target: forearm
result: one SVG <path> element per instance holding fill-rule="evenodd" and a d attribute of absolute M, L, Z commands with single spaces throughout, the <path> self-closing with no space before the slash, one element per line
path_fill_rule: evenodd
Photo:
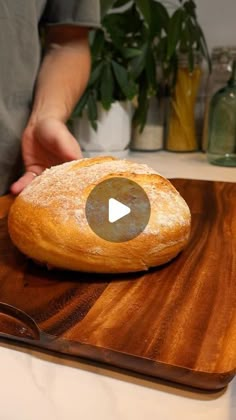
<path fill-rule="evenodd" d="M 86 86 L 89 77 L 90 69 L 90 54 L 87 39 L 75 40 L 61 44 L 52 45 L 46 54 L 43 60 L 36 84 L 32 113 L 30 119 L 30 123 L 32 124 L 45 118 L 56 118 L 63 122 L 66 122 L 83 92 Z"/>

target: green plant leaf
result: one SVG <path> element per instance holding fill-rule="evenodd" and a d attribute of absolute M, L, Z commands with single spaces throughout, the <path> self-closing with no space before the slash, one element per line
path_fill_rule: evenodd
<path fill-rule="evenodd" d="M 114 3 L 114 7 L 117 8 L 119 8 L 124 6 L 128 4 L 130 2 L 126 0 L 118 0 Z"/>
<path fill-rule="evenodd" d="M 90 46 L 92 57 L 96 57 L 101 56 L 104 48 L 105 39 L 103 30 L 99 29 L 93 31 L 92 35 L 90 39 Z"/>
<path fill-rule="evenodd" d="M 176 10 L 172 16 L 169 21 L 168 30 L 168 39 L 167 56 L 167 60 L 169 60 L 176 50 L 178 44 L 180 39 L 181 31 L 184 19 L 185 19 L 185 14 L 182 8 L 180 8 Z"/>
<path fill-rule="evenodd" d="M 199 31 L 197 22 L 188 18 L 186 22 L 186 26 L 187 34 L 189 41 L 190 47 L 193 48 L 195 47 L 196 48 L 199 42 Z"/>
<path fill-rule="evenodd" d="M 152 5 L 152 1 L 150 0 L 135 0 L 135 2 L 141 14 L 148 25 L 150 27 L 152 23 L 152 13 L 151 9 Z"/>
<path fill-rule="evenodd" d="M 140 18 L 140 13 L 136 6 L 135 2 L 133 2 L 132 7 L 126 12 L 127 20 L 127 25 L 128 31 L 126 32 L 129 32 L 135 36 L 136 34 L 141 32 L 143 27 L 145 26 L 145 22 L 144 22 L 143 18 Z"/>
<path fill-rule="evenodd" d="M 192 44 L 190 47 L 190 38 L 189 31 L 187 27 L 185 27 L 182 32 L 181 34 L 179 46 L 179 51 L 183 53 L 187 53 L 188 49 L 192 47 Z"/>
<path fill-rule="evenodd" d="M 120 88 L 124 95 L 126 99 L 132 100 L 135 95 L 136 95 L 137 91 L 135 82 L 130 78 L 128 73 L 126 69 L 122 66 L 114 61 L 112 61 L 112 65 L 115 76 L 115 77 Z"/>
<path fill-rule="evenodd" d="M 113 101 L 113 97 L 114 85 L 113 75 L 111 69 L 111 64 L 107 63 L 104 68 L 102 76 L 101 87 L 100 89 L 101 93 L 101 102 L 104 108 L 104 109 L 109 110 Z"/>
<path fill-rule="evenodd" d="M 88 118 L 91 123 L 92 126 L 95 131 L 97 130 L 97 116 L 98 118 L 97 111 L 97 106 L 96 95 L 94 95 L 94 92 L 90 92 L 88 99 L 88 107 L 87 105 L 88 111 Z"/>
<path fill-rule="evenodd" d="M 206 59 L 208 63 L 208 67 L 210 72 L 212 71 L 211 59 L 210 57 L 208 48 L 206 40 L 203 32 L 200 26 L 198 26 L 200 37 L 200 48 L 204 58 Z"/>
<path fill-rule="evenodd" d="M 100 62 L 97 66 L 93 68 L 91 73 L 88 85 L 91 86 L 93 86 L 98 80 L 98 79 L 102 77 L 104 64 L 103 62 Z"/>
<path fill-rule="evenodd" d="M 157 86 L 156 69 L 156 62 L 153 54 L 150 48 L 148 51 L 146 57 L 146 68 L 145 66 L 147 78 L 148 84 L 152 90 L 156 90 Z"/>
<path fill-rule="evenodd" d="M 143 130 L 147 119 L 148 105 L 149 107 L 148 92 L 148 87 L 146 81 L 144 77 L 142 77 L 140 83 L 140 88 L 138 98 L 138 107 L 137 107 L 133 117 L 133 121 L 134 125 L 139 126 L 141 133 Z"/>
<path fill-rule="evenodd" d="M 154 1 L 152 4 L 152 24 L 153 32 L 156 33 L 160 33 L 162 29 L 167 33 L 170 18 L 166 8 L 164 7 L 162 3 Z"/>
<path fill-rule="evenodd" d="M 130 64 L 130 70 L 132 75 L 135 81 L 138 78 L 144 69 L 146 65 L 146 57 L 148 49 L 148 44 L 146 41 L 146 43 L 142 45 L 142 49 L 141 50 L 140 55 L 139 55 L 130 61 L 129 66 Z"/>
<path fill-rule="evenodd" d="M 100 5 L 101 15 L 102 19 L 113 6 L 115 4 L 116 0 L 100 0 Z"/>
<path fill-rule="evenodd" d="M 135 48 L 127 48 L 125 47 L 121 49 L 122 54 L 124 58 L 128 59 L 132 59 L 132 58 L 140 56 L 141 52 L 141 49 Z"/>
<path fill-rule="evenodd" d="M 106 15 L 103 21 L 103 26 L 109 36 L 109 39 L 119 52 L 123 48 L 137 46 L 137 37 L 141 37 L 141 32 L 144 25 L 143 17 L 142 19 L 139 13 L 132 3 L 128 2 L 129 8 L 122 12 L 113 12 Z"/>
<path fill-rule="evenodd" d="M 190 48 L 188 52 L 188 63 L 189 71 L 192 72 L 193 72 L 194 68 L 194 53 L 193 49 Z"/>
<path fill-rule="evenodd" d="M 191 16 L 196 19 L 196 5 L 194 1 L 193 0 L 189 0 L 185 2 L 183 6 L 189 16 Z"/>
<path fill-rule="evenodd" d="M 103 21 L 103 26 L 106 30 L 109 35 L 112 42 L 116 47 L 119 50 L 122 46 L 126 37 L 127 28 L 129 24 L 128 22 L 129 20 L 127 13 L 123 12 L 125 13 L 111 13 L 106 16 Z"/>
<path fill-rule="evenodd" d="M 85 108 L 87 104 L 90 93 L 90 91 L 91 90 L 87 89 L 86 90 L 80 99 L 73 111 L 71 118 L 73 119 L 81 116 L 83 111 Z"/>
<path fill-rule="evenodd" d="M 163 62 L 166 58 L 167 54 L 168 38 L 167 36 L 163 36 L 159 41 L 156 46 L 154 50 L 155 50 L 156 58 L 157 61 L 159 62 Z"/>

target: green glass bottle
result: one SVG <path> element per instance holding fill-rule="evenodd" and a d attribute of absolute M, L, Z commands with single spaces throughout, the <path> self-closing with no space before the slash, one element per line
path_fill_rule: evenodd
<path fill-rule="evenodd" d="M 210 105 L 209 118 L 208 141 L 207 157 L 209 162 L 216 165 L 232 167 L 236 167 L 236 61 L 234 61 L 232 73 L 231 77 L 226 86 L 218 91 L 212 98 Z"/>

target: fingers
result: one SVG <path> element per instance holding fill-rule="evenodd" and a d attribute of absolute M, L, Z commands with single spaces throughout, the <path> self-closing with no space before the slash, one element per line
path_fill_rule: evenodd
<path fill-rule="evenodd" d="M 65 162 L 66 161 L 75 160 L 83 158 L 82 157 L 82 153 L 80 147 L 78 143 L 73 136 L 69 131 L 66 126 L 62 126 L 64 127 L 58 133 L 55 137 L 55 153 L 57 153 L 58 157 L 63 156 Z"/>
<path fill-rule="evenodd" d="M 51 119 L 42 121 L 37 127 L 36 126 L 35 135 L 37 139 L 41 144 L 44 147 L 58 157 L 58 163 L 74 160 L 82 158 L 81 150 L 78 143 L 65 125 L 59 121 Z"/>
<path fill-rule="evenodd" d="M 38 175 L 32 171 L 28 171 L 14 183 L 11 185 L 10 189 L 11 193 L 12 193 L 15 195 L 19 194 L 27 185 L 31 183 L 33 179 Z"/>
<path fill-rule="evenodd" d="M 82 154 L 78 143 L 68 129 L 65 124 L 60 121 L 50 118 L 51 119 L 43 120 L 33 129 L 31 128 L 23 134 L 23 154 L 26 170 L 25 174 L 14 183 L 12 184 L 10 189 L 12 193 L 16 195 L 20 193 L 37 175 L 41 174 L 44 169 L 49 167 L 73 160 L 82 159 Z"/>

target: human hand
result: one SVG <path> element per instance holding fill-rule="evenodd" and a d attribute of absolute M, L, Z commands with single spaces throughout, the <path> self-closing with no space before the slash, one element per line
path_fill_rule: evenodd
<path fill-rule="evenodd" d="M 82 158 L 82 154 L 79 146 L 76 140 L 69 131 L 64 123 L 54 118 L 47 118 L 37 123 L 28 125 L 25 130 L 22 137 L 22 153 L 25 166 L 25 171 L 24 175 L 11 185 L 11 192 L 14 194 L 18 194 L 33 180 L 35 176 L 40 175 L 45 169 L 65 162 Z"/>

